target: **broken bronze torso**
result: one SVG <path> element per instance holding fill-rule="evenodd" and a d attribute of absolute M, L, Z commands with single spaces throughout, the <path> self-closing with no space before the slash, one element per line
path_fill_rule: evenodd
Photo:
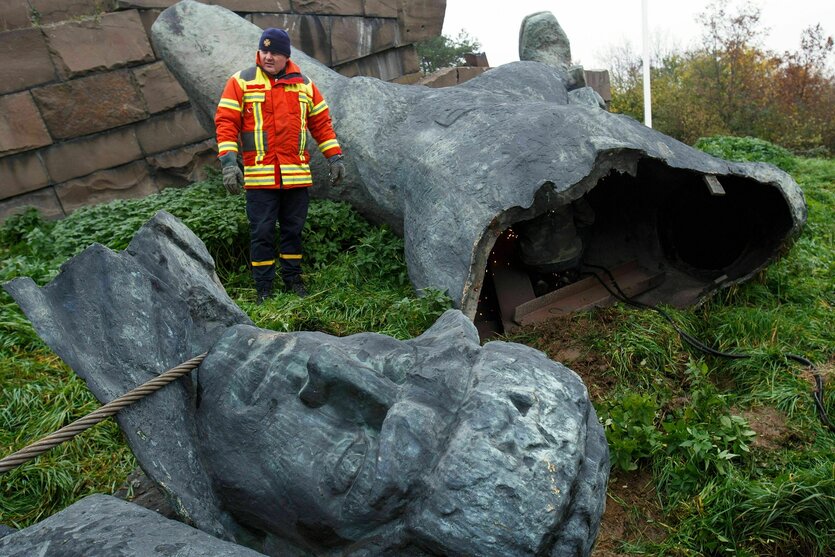
<path fill-rule="evenodd" d="M 403 233 L 409 276 L 416 289 L 431 287 L 446 291 L 465 315 L 474 320 L 480 312 L 479 299 L 490 299 L 493 285 L 488 263 L 498 242 L 510 245 L 502 264 L 522 275 L 531 273 L 513 231 L 581 200 L 594 213 L 594 222 L 583 231 L 580 261 L 612 269 L 634 264 L 652 287 L 639 300 L 685 306 L 718 289 L 748 279 L 770 262 L 801 229 L 807 213 L 802 193 L 791 177 L 773 166 L 759 163 L 731 163 L 718 159 L 653 130 L 628 117 L 609 113 L 568 93 L 574 82 L 567 72 L 539 62 L 517 62 L 494 68 L 461 85 L 438 89 L 381 82 L 370 78 L 345 78 L 295 49 L 291 56 L 325 93 L 349 168 L 345 186 L 336 190 L 314 187 L 314 194 L 349 201 L 362 213 Z M 225 9 L 185 0 L 164 11 L 151 29 L 155 47 L 207 122 L 214 112 L 223 83 L 230 74 L 248 64 L 261 30 Z M 313 169 L 317 183 L 327 175 L 324 160 L 314 152 Z M 552 241 L 561 243 L 564 226 L 556 225 Z M 515 311 L 502 312 L 502 318 L 515 322 Z M 203 55 L 192 56 L 197 43 Z M 527 277 L 534 286 L 542 277 Z M 713 179 L 722 187 L 710 187 Z"/>

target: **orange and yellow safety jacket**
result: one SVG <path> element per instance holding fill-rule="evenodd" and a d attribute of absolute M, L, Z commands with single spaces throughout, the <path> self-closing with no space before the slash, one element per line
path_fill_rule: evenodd
<path fill-rule="evenodd" d="M 239 151 L 239 141 L 244 167 L 244 188 L 291 188 L 312 186 L 312 178 L 309 165 L 310 156 L 306 149 L 308 128 L 325 158 L 342 153 L 332 126 L 329 109 L 319 90 L 300 70 L 296 64 L 288 60 L 283 74 L 273 78 L 260 68 L 260 54 L 256 53 L 257 66 L 235 73 L 227 82 L 215 113 L 218 156 Z"/>

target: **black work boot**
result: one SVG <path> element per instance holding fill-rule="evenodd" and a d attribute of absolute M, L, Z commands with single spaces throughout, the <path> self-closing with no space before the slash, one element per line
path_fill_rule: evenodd
<path fill-rule="evenodd" d="M 309 295 L 301 279 L 297 279 L 290 281 L 285 281 L 285 288 L 287 292 L 293 293 L 302 298 L 303 298 Z"/>
<path fill-rule="evenodd" d="M 257 293 L 256 305 L 260 305 L 266 300 L 272 296 L 272 287 L 268 285 L 261 285 L 256 287 Z"/>

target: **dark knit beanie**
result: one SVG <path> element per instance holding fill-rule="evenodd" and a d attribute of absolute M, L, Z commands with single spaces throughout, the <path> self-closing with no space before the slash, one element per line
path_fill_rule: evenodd
<path fill-rule="evenodd" d="M 262 34 L 259 43 L 259 50 L 266 51 L 290 57 L 291 51 L 291 45 L 289 36 L 285 30 L 276 28 L 266 28 Z"/>

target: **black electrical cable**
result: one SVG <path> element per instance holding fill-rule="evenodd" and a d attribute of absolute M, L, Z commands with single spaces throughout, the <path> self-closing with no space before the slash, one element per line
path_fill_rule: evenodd
<path fill-rule="evenodd" d="M 749 354 L 730 353 L 717 350 L 705 344 L 683 330 L 678 325 L 668 313 L 658 307 L 640 302 L 631 298 L 624 293 L 610 271 L 606 267 L 582 262 L 582 267 L 601 270 L 607 274 L 610 281 L 617 291 L 616 293 L 597 273 L 590 271 L 584 271 L 583 274 L 594 276 L 606 290 L 615 298 L 634 307 L 656 311 L 666 319 L 681 337 L 686 342 L 697 349 L 714 356 L 732 359 L 744 359 L 754 357 Z M 835 432 L 835 427 L 827 416 L 824 404 L 824 384 L 821 376 L 812 362 L 805 357 L 793 354 L 785 354 L 783 357 L 806 366 L 813 376 L 816 388 L 813 392 L 813 397 L 820 420 L 830 431 Z"/>

